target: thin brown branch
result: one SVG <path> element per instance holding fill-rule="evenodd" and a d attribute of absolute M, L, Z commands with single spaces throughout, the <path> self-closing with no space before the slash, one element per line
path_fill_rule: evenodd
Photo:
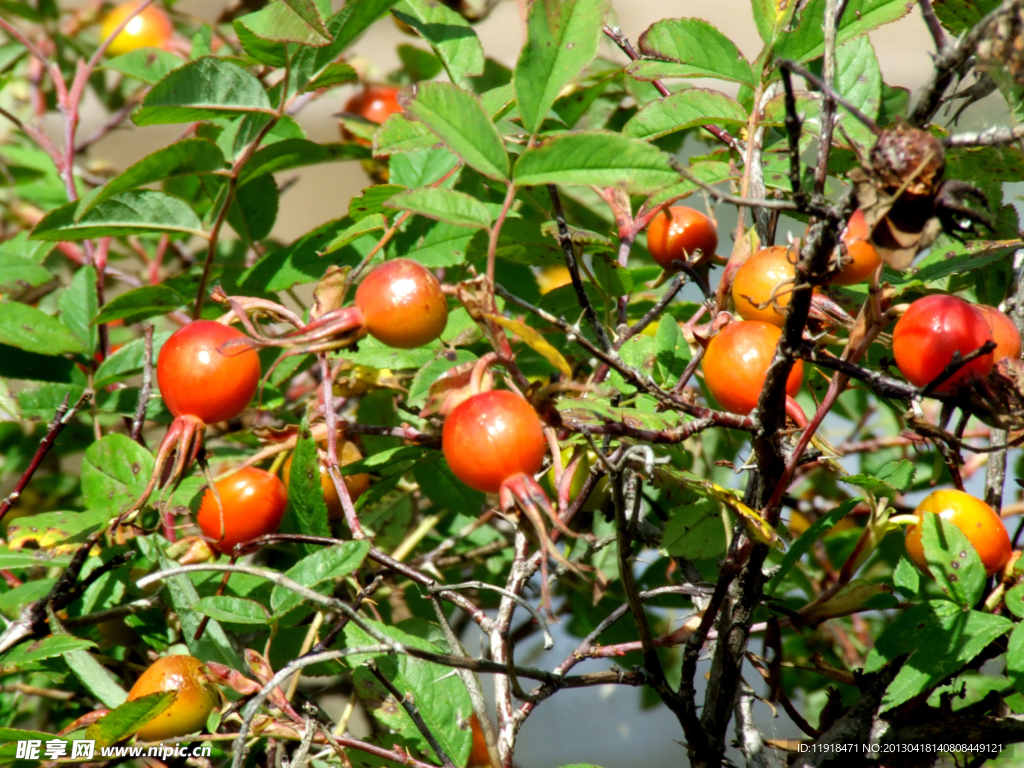
<path fill-rule="evenodd" d="M 69 408 L 69 395 L 66 395 L 51 421 L 46 434 L 41 441 L 36 452 L 10 494 L 0 502 L 0 521 L 17 501 L 50 450 L 59 435 L 75 415 L 92 400 L 94 393 L 90 390 L 86 390 L 75 404 Z"/>

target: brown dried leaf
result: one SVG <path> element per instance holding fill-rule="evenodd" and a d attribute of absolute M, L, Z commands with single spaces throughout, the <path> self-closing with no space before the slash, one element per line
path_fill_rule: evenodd
<path fill-rule="evenodd" d="M 343 306 L 345 294 L 344 282 L 351 268 L 331 265 L 319 281 L 314 291 L 314 303 L 310 310 L 310 320 L 316 320 L 328 312 L 339 309 Z"/>

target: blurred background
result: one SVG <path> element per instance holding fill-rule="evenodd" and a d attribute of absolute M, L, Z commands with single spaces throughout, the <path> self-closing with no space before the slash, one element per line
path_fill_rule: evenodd
<path fill-rule="evenodd" d="M 551 768 L 578 763 L 591 763 L 608 768 L 626 768 L 640 764 L 647 768 L 676 768 L 687 763 L 681 730 L 674 716 L 658 703 L 641 701 L 641 695 L 634 689 L 612 687 L 564 691 L 546 701 L 525 724 L 518 744 L 517 763 L 521 768 Z M 324 222 L 346 215 L 350 198 L 372 183 L 357 161 L 305 168 L 290 174 L 272 237 L 287 243 Z M 719 0 L 716 4 L 694 0 L 612 0 L 614 20 L 634 42 L 651 23 L 666 17 L 701 17 L 728 34 L 750 60 L 757 55 L 762 45 L 751 16 L 749 0 Z M 870 35 L 886 83 L 917 91 L 930 77 L 933 45 L 915 4 L 907 3 L 914 9 L 902 19 Z M 134 127 L 128 122 L 93 147 L 90 155 L 119 171 L 177 138 L 183 126 Z M 488 57 L 512 68 L 524 38 L 520 2 L 503 0 L 476 29 Z M 395 50 L 399 44 L 418 44 L 388 20 L 382 20 L 350 49 L 368 80 L 380 79 L 400 64 Z M 338 141 L 338 124 L 333 116 L 358 89 L 354 86 L 332 92 L 329 97 L 312 102 L 296 117 L 313 141 Z M 555 625 L 556 646 L 545 652 L 538 641 L 517 648 L 518 663 L 550 667 L 564 659 L 579 642 Z M 797 738 L 802 735 L 785 715 L 758 701 L 753 709 L 764 736 L 770 739 Z M 1001 119 L 1005 112 L 997 98 L 972 109 L 959 123 L 966 130 L 984 127 Z M 175 10 L 212 24 L 227 3 L 220 0 L 179 0 Z M 736 222 L 733 208 L 723 205 L 717 212 L 722 234 L 721 253 L 728 253 L 732 246 L 725 235 Z M 84 112 L 79 136 L 87 136 L 103 123 L 104 115 L 94 106 Z M 744 677 L 759 692 L 763 691 L 758 673 L 748 665 Z M 605 43 L 603 54 L 626 61 L 610 43 Z M 479 637 L 467 637 L 466 644 L 470 653 L 479 651 Z M 683 153 L 705 151 L 698 142 L 687 142 Z M 698 686 L 703 686 L 706 663 L 698 672 Z M 741 765 L 744 759 L 733 749 L 729 757 Z M 585 665 L 592 670 L 606 667 L 604 661 Z M 750 649 L 760 650 L 760 640 L 754 639 Z M 783 238 L 787 230 L 784 222 L 778 237 Z M 711 87 L 723 88 L 717 80 Z"/>

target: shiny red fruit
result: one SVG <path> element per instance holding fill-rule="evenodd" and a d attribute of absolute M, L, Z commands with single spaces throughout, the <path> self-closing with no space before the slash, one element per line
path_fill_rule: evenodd
<path fill-rule="evenodd" d="M 448 317 L 447 302 L 435 275 L 418 263 L 408 259 L 394 259 L 381 264 L 368 274 L 356 291 L 355 303 L 362 313 L 367 332 L 387 346 L 405 349 L 419 347 L 439 337 L 446 327 Z"/>
<path fill-rule="evenodd" d="M 740 415 L 747 415 L 756 407 L 781 334 L 781 329 L 774 325 L 760 321 L 741 321 L 728 324 L 709 341 L 702 362 L 705 385 L 724 410 Z M 792 368 L 787 381 L 787 395 L 796 396 L 802 382 L 803 370 L 802 362 L 798 361 Z"/>
<path fill-rule="evenodd" d="M 974 306 L 955 296 L 936 294 L 916 300 L 898 321 L 893 332 L 893 351 L 897 367 L 908 381 L 918 387 L 924 387 L 937 378 L 951 362 L 955 352 L 967 355 L 992 339 L 992 333 L 984 317 Z M 986 376 L 993 365 L 993 355 L 989 353 L 972 361 L 960 369 L 936 390 L 942 393 L 949 392 L 973 376 Z"/>
<path fill-rule="evenodd" d="M 540 420 L 532 406 L 518 394 L 504 390 L 494 390 L 475 395 L 462 402 L 448 414 L 443 427 L 442 446 L 445 457 L 454 475 L 471 488 L 488 493 L 496 493 L 505 480 L 519 472 L 534 476 L 541 468 L 547 448 Z"/>
<path fill-rule="evenodd" d="M 215 484 L 221 503 L 219 506 L 212 490 L 208 489 L 204 494 L 196 520 L 203 534 L 217 551 L 230 554 L 236 544 L 276 532 L 283 518 L 287 502 L 287 492 L 285 486 L 277 476 L 261 469 L 246 467 Z"/>
<path fill-rule="evenodd" d="M 344 111 L 349 113 L 359 115 L 371 123 L 382 124 L 390 115 L 402 111 L 397 98 L 399 91 L 397 87 L 385 85 L 368 85 L 359 93 L 354 96 L 346 103 Z"/>
<path fill-rule="evenodd" d="M 1004 313 L 995 307 L 984 305 L 976 305 L 976 309 L 981 312 L 990 328 L 996 345 L 993 355 L 994 363 L 1006 357 L 1020 359 L 1022 350 L 1022 342 L 1020 333 L 1015 323 Z"/>
<path fill-rule="evenodd" d="M 875 272 L 881 263 L 881 259 L 870 241 L 870 234 L 863 211 L 858 209 L 851 217 L 841 237 L 847 251 L 842 269 L 830 279 L 832 285 L 847 286 L 862 282 Z"/>
<path fill-rule="evenodd" d="M 648 249 L 653 259 L 663 268 L 670 269 L 673 260 L 694 263 L 703 263 L 708 261 L 714 256 L 718 243 L 717 231 L 711 219 L 703 213 L 690 208 L 679 206 L 666 209 L 657 215 L 648 226 Z M 698 260 L 696 254 L 702 252 Z"/>
<path fill-rule="evenodd" d="M 235 418 L 244 410 L 256 392 L 260 377 L 260 361 L 253 348 L 245 344 L 227 344 L 233 341 L 247 339 L 239 330 L 213 321 L 197 320 L 176 331 L 162 347 L 157 364 L 157 380 L 164 402 L 174 416 L 192 415 L 208 424 Z"/>

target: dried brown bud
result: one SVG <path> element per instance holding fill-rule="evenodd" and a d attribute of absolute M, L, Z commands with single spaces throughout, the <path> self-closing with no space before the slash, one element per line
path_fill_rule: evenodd
<path fill-rule="evenodd" d="M 939 140 L 930 133 L 903 123 L 898 123 L 893 128 L 883 131 L 870 154 L 871 167 L 870 172 L 879 189 L 890 195 L 895 195 L 902 189 L 904 195 L 934 197 L 943 178 L 945 166 L 944 150 Z"/>

